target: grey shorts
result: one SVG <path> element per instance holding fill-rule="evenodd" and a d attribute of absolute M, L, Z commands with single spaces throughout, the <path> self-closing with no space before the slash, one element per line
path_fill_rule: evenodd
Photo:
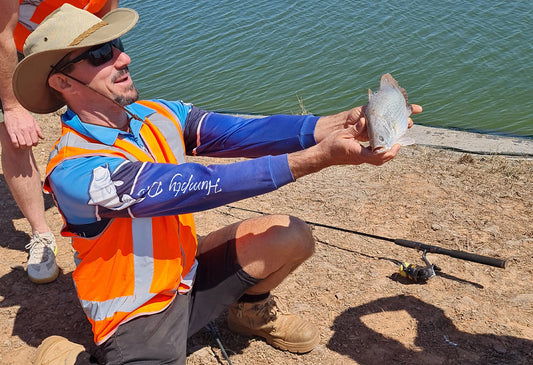
<path fill-rule="evenodd" d="M 257 284 L 259 280 L 248 275 L 237 262 L 235 240 L 230 240 L 198 257 L 198 268 L 193 290 L 186 295 L 178 295 L 171 305 L 161 313 L 137 318 L 119 326 L 117 330 L 112 337 L 99 347 L 98 356 L 100 361 L 107 364 L 141 363 L 146 364 L 185 364 L 187 339 L 217 317 L 230 305 L 243 295 L 246 290 Z"/>

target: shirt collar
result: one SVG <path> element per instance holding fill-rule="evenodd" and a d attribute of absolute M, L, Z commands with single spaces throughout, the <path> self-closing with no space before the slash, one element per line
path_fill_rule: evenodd
<path fill-rule="evenodd" d="M 82 122 L 78 116 L 71 109 L 67 108 L 67 111 L 62 116 L 63 123 L 72 128 L 83 135 L 99 141 L 100 142 L 107 145 L 113 145 L 120 134 L 124 134 L 128 133 L 117 129 Z M 129 111 L 138 116 L 143 120 L 149 115 L 154 113 L 154 110 L 145 106 L 136 103 L 126 106 Z M 130 128 L 131 132 L 135 137 L 139 137 L 140 130 L 143 123 L 133 118 L 130 122 Z"/>

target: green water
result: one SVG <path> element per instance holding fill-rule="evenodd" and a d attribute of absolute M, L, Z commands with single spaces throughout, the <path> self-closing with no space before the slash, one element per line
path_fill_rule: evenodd
<path fill-rule="evenodd" d="M 289 2 L 260 0 L 255 2 L 226 1 L 217 3 L 204 1 L 152 2 L 134 0 L 121 2 L 121 6 L 132 7 L 140 13 L 140 22 L 124 38 L 127 52 L 132 58 L 131 71 L 143 98 L 158 97 L 183 100 L 208 110 L 264 114 L 309 112 L 318 115 L 330 114 L 367 102 L 367 88 L 377 89 L 382 74 L 390 72 L 407 91 L 410 102 L 423 105 L 424 112 L 414 117 L 416 124 L 533 138 L 533 8 L 528 1 L 472 1 L 468 2 L 420 1 L 295 1 Z"/>

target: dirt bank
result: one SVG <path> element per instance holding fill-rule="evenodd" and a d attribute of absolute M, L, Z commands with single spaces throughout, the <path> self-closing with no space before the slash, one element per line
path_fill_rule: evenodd
<path fill-rule="evenodd" d="M 332 168 L 302 179 L 273 193 L 239 202 L 232 206 L 268 213 L 288 213 L 311 222 L 388 237 L 409 239 L 457 250 L 463 250 L 507 260 L 507 269 L 501 269 L 429 253 L 428 259 L 443 270 L 425 284 L 413 283 L 399 277 L 397 260 L 423 264 L 419 252 L 382 241 L 329 228 L 312 227 L 317 243 L 315 256 L 297 270 L 275 293 L 290 310 L 306 317 L 320 328 L 321 344 L 315 351 L 300 356 L 273 349 L 259 339 L 242 337 L 229 332 L 222 317 L 216 324 L 233 364 L 533 364 L 533 224 L 533 160 L 459 152 L 420 146 L 403 147 L 396 159 L 379 168 L 368 166 Z M 46 198 L 46 216 L 57 236 L 59 246 L 58 263 L 62 270 L 58 280 L 50 284 L 37 286 L 27 279 L 25 245 L 29 239 L 30 231 L 2 180 L 0 202 L 2 227 L 0 277 L 0 364 L 28 364 L 41 340 L 55 333 L 86 345 L 91 345 L 91 333 L 75 296 L 71 276 L 74 265 L 69 240 L 59 236 L 61 219 L 50 198 Z M 200 235 L 232 222 L 259 214 L 235 208 L 223 207 L 197 214 L 197 224 Z M 207 330 L 190 339 L 189 365 L 226 363 Z M 41 125 L 47 138 L 34 151 L 42 172 L 58 127 L 57 118 L 44 115 Z"/>

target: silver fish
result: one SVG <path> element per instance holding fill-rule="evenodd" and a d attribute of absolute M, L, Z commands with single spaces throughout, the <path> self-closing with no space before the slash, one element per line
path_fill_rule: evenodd
<path fill-rule="evenodd" d="M 369 88 L 368 93 L 368 103 L 366 107 L 365 114 L 367 120 L 370 146 L 375 153 L 382 153 L 390 150 L 393 145 L 397 143 L 404 145 L 415 143 L 413 141 L 402 137 L 408 129 L 408 118 L 412 111 L 407 99 L 406 91 L 398 85 L 398 82 L 388 73 L 381 77 L 380 87 L 378 91 L 373 93 Z"/>

